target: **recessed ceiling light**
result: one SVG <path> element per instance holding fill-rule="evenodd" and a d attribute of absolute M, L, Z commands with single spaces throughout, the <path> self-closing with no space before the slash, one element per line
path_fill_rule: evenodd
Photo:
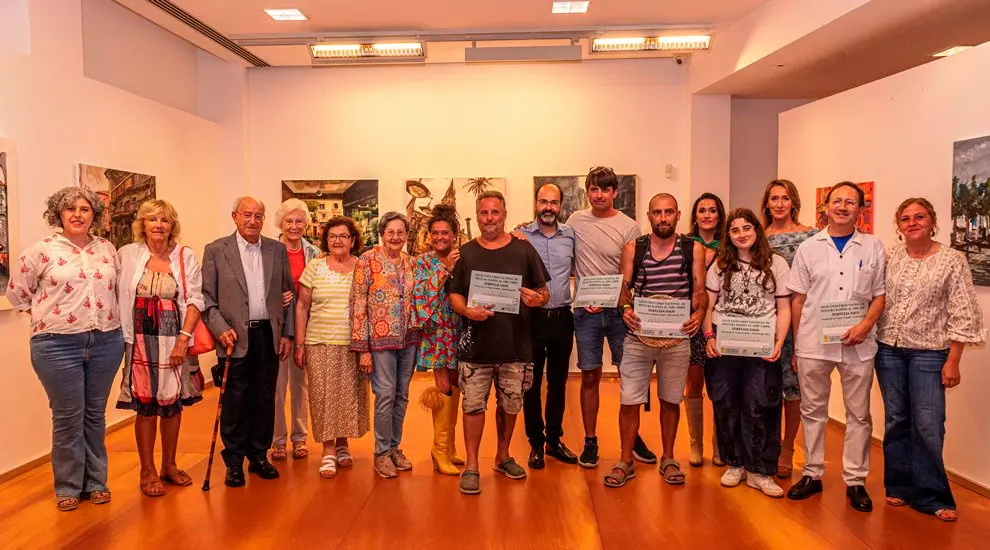
<path fill-rule="evenodd" d="M 264 10 L 274 21 L 304 21 L 308 18 L 297 9 L 266 9 Z"/>
<path fill-rule="evenodd" d="M 947 49 L 943 51 L 933 54 L 933 57 L 946 57 L 957 54 L 963 51 L 967 50 L 971 48 L 971 46 L 956 46 Z"/>
<path fill-rule="evenodd" d="M 569 13 L 586 13 L 589 7 L 590 1 L 552 1 L 552 13 L 556 14 Z"/>

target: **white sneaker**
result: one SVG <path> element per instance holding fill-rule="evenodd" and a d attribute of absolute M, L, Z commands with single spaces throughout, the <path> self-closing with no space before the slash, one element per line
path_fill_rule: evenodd
<path fill-rule="evenodd" d="M 754 474 L 748 477 L 747 482 L 748 486 L 759 490 L 769 497 L 776 498 L 780 498 L 784 496 L 784 491 L 770 476 L 762 474 Z"/>
<path fill-rule="evenodd" d="M 723 475 L 720 482 L 722 486 L 729 487 L 734 487 L 739 485 L 742 480 L 746 479 L 747 475 L 746 470 L 741 467 L 732 467 L 730 466 Z"/>

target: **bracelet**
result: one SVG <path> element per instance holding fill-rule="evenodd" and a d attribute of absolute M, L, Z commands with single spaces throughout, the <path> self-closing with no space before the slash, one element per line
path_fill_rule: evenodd
<path fill-rule="evenodd" d="M 632 308 L 632 305 L 630 304 L 623 304 L 621 307 L 622 311 L 624 312 L 627 310 Z"/>
<path fill-rule="evenodd" d="M 706 341 L 709 339 L 717 337 L 713 331 L 708 331 L 703 334 L 704 337 Z"/>
<path fill-rule="evenodd" d="M 190 333 L 184 330 L 181 330 L 179 331 L 180 335 L 184 335 L 191 339 L 193 338 L 193 334 Z"/>

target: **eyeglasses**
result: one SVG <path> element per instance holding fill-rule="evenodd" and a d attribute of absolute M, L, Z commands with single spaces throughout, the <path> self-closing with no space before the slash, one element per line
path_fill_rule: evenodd
<path fill-rule="evenodd" d="M 829 204 L 833 207 L 837 208 L 843 206 L 843 205 L 848 208 L 851 208 L 855 206 L 858 206 L 858 202 L 851 199 L 845 199 L 845 200 L 837 198 L 832 200 Z"/>
<path fill-rule="evenodd" d="M 336 242 L 338 241 L 345 242 L 353 237 L 351 234 L 343 234 L 345 235 L 337 234 L 328 234 L 326 239 L 330 242 Z"/>
<path fill-rule="evenodd" d="M 405 237 L 407 234 L 407 232 L 403 230 L 397 231 L 385 231 L 384 236 L 388 238 Z"/>
<path fill-rule="evenodd" d="M 255 213 L 253 214 L 249 212 L 238 212 L 239 216 L 246 220 L 254 219 L 256 221 L 262 221 L 266 218 L 264 213 Z"/>

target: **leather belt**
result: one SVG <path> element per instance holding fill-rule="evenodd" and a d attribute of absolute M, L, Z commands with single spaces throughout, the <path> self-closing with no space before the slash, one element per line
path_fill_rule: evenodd
<path fill-rule="evenodd" d="M 262 328 L 270 325 L 270 320 L 248 320 L 248 328 L 251 329 Z"/>

